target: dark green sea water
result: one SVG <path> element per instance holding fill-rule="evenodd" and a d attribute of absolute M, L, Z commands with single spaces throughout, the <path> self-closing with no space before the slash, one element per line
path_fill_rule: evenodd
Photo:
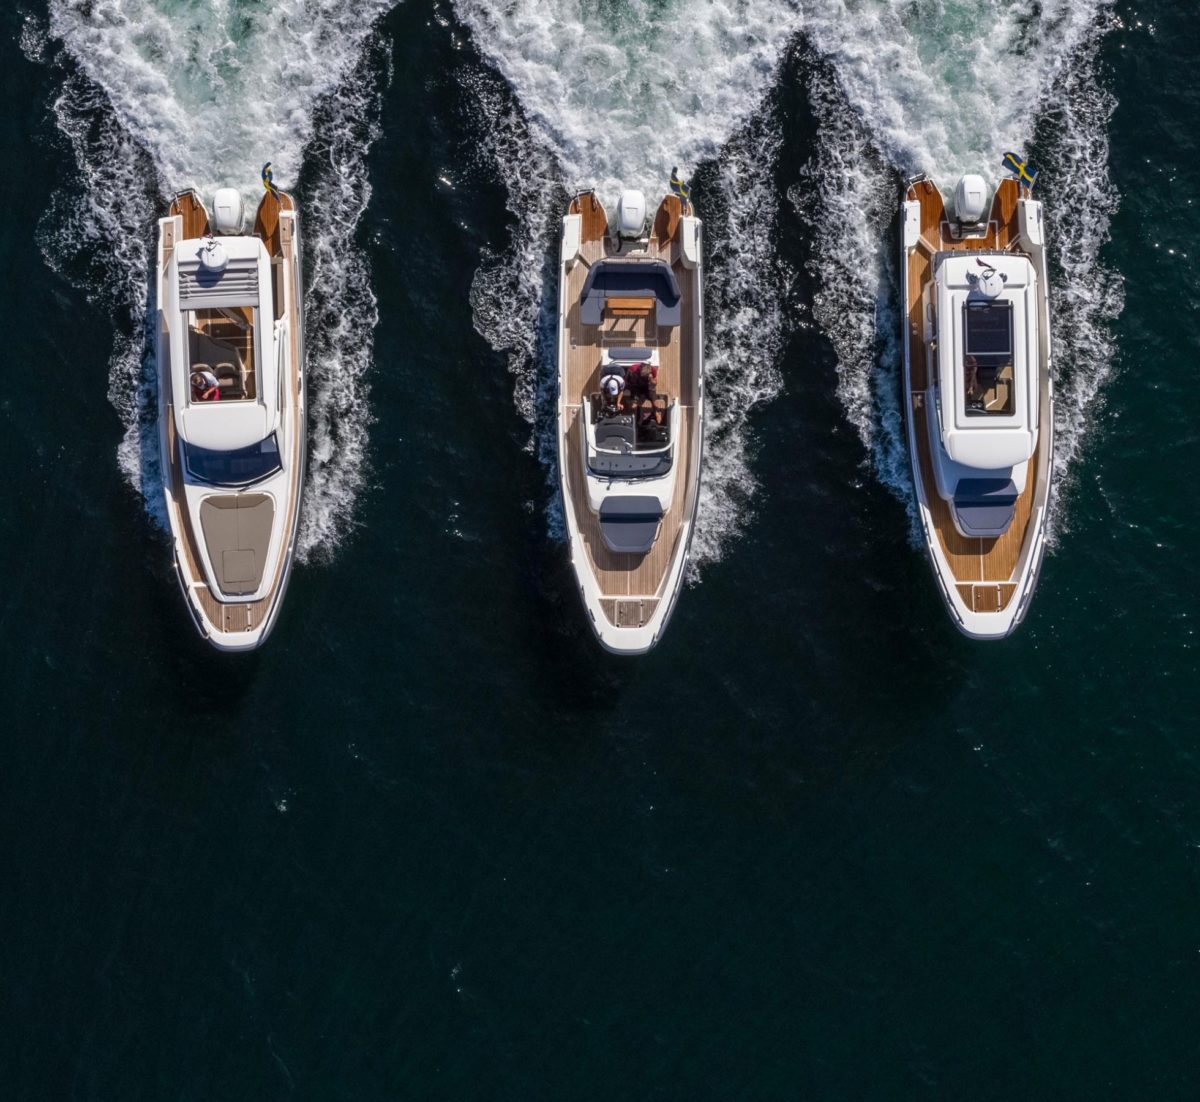
<path fill-rule="evenodd" d="M 548 474 L 514 405 L 507 357 L 478 335 L 469 294 L 483 252 L 502 253 L 515 230 L 505 183 L 477 152 L 482 126 L 461 66 L 485 66 L 449 8 L 415 0 L 388 13 L 377 50 L 380 131 L 364 163 L 373 192 L 357 231 L 377 300 L 365 482 L 341 543 L 299 565 L 269 645 L 249 657 L 215 654 L 196 637 L 171 573 L 168 548 L 116 461 L 125 426 L 108 397 L 114 331 L 136 338 L 137 321 L 97 291 L 87 257 L 112 247 L 100 233 L 55 272 L 38 237 L 57 195 L 87 183 L 51 112 L 65 72 L 19 45 L 27 8 L 0 18 L 0 257 L 3 261 L 0 540 L 0 1099 L 839 1099 L 1196 1098 L 1200 1064 L 1200 735 L 1197 657 L 1200 230 L 1200 39 L 1186 4 L 1123 4 L 1100 46 L 1097 80 L 1115 96 L 1109 172 L 1120 199 L 1102 261 L 1126 280 L 1114 360 L 1059 498 L 1059 533 L 1025 625 L 1007 642 L 982 646 L 957 635 L 910 535 L 905 505 L 879 481 L 835 391 L 840 377 L 829 333 L 808 321 L 786 329 L 780 395 L 751 414 L 748 460 L 758 485 L 741 531 L 683 595 L 663 643 L 646 658 L 624 662 L 598 650 L 578 604 L 563 545 L 547 530 Z M 781 195 L 801 180 L 819 135 L 807 92 L 813 56 L 803 39 L 791 47 L 772 95 L 783 138 L 771 185 Z M 820 289 L 812 225 L 785 203 L 778 216 L 792 308 L 804 319 Z M 297 190 L 302 206 L 320 191 L 320 151 L 307 157 Z M 1046 116 L 1033 143 L 1054 164 L 1054 117 Z M 1051 210 L 1057 234 L 1071 233 L 1071 211 Z"/>

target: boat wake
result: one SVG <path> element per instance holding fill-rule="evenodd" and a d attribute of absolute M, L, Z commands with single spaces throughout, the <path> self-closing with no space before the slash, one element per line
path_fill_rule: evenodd
<path fill-rule="evenodd" d="M 769 243 L 778 203 L 770 169 L 780 137 L 767 97 L 786 49 L 800 24 L 799 12 L 782 0 L 749 0 L 681 12 L 679 4 L 639 0 L 585 7 L 574 0 L 456 0 L 453 7 L 491 69 L 467 65 L 462 78 L 480 106 L 481 146 L 508 189 L 508 204 L 516 220 L 512 243 L 503 254 L 485 257 L 471 293 L 476 327 L 490 344 L 508 355 L 517 409 L 531 425 L 530 445 L 555 483 L 554 388 L 554 268 L 559 221 L 572 192 L 594 186 L 610 208 L 622 187 L 641 187 L 653 204 L 664 191 L 672 166 L 686 175 L 702 165 L 693 193 L 705 225 L 706 297 L 712 322 L 706 335 L 707 411 L 705 468 L 691 559 L 692 579 L 703 564 L 717 560 L 748 518 L 754 486 L 750 462 L 749 410 L 779 392 L 778 353 L 785 330 L 779 288 L 786 274 Z M 552 534 L 562 537 L 561 505 L 553 494 L 547 521 Z"/>
<path fill-rule="evenodd" d="M 1113 22 L 1107 0 L 975 0 L 946 11 L 943 6 L 898 6 L 879 0 L 856 5 L 853 19 L 839 0 L 806 3 L 806 34 L 814 53 L 809 70 L 809 97 L 819 126 L 819 143 L 803 180 L 790 190 L 791 200 L 812 231 L 818 292 L 813 311 L 838 357 L 838 396 L 866 446 L 875 473 L 911 510 L 913 542 L 919 542 L 901 410 L 894 224 L 901 178 L 925 171 L 947 194 L 962 173 L 975 170 L 997 180 L 1002 151 L 1026 150 L 1041 170 L 1038 188 L 1050 211 L 1051 316 L 1057 404 L 1056 482 L 1060 492 L 1084 443 L 1116 351 L 1109 327 L 1123 303 L 1121 277 L 1099 260 L 1118 198 L 1109 178 L 1107 124 L 1115 102 L 1098 74 L 1098 44 Z M 1050 539 L 1063 530 L 1062 507 L 1051 516 Z"/>
<path fill-rule="evenodd" d="M 282 186 L 299 190 L 305 263 L 310 448 L 298 550 L 300 560 L 330 554 L 351 523 L 355 497 L 363 482 L 367 431 L 366 374 L 370 365 L 376 312 L 365 255 L 354 243 L 358 223 L 369 197 L 364 161 L 375 132 L 380 77 L 388 62 L 376 24 L 396 0 L 366 0 L 354 6 L 313 5 L 301 0 L 275 0 L 250 7 L 224 0 L 198 5 L 172 0 L 50 0 L 48 22 L 27 19 L 21 40 L 27 56 L 57 67 L 63 78 L 52 110 L 79 168 L 79 185 L 55 191 L 38 233 L 47 263 L 79 285 L 117 321 L 108 393 L 125 426 L 118 461 L 152 517 L 166 528 L 157 450 L 155 373 L 150 345 L 153 227 L 174 192 L 193 185 L 208 199 L 220 185 L 236 185 L 256 204 L 259 169 L 269 159 Z"/>

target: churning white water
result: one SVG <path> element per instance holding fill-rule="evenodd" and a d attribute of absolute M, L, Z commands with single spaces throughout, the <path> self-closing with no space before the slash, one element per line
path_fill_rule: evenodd
<path fill-rule="evenodd" d="M 110 397 L 126 424 L 119 462 L 157 520 L 163 520 L 156 438 L 153 362 L 146 359 L 147 277 L 153 227 L 173 192 L 192 186 L 208 197 L 219 186 L 236 185 L 256 204 L 261 163 L 272 160 L 278 184 L 289 189 L 298 183 L 304 152 L 319 147 L 321 155 L 301 216 L 306 275 L 311 446 L 299 544 L 300 558 L 332 550 L 351 518 L 354 499 L 362 481 L 368 416 L 365 383 L 376 316 L 365 259 L 354 245 L 354 231 L 370 195 L 363 164 L 373 133 L 378 65 L 370 58 L 377 20 L 396 0 L 364 0 L 352 5 L 325 0 L 50 0 L 48 24 L 26 23 L 25 51 L 60 66 L 64 82 L 52 109 L 78 161 L 80 188 L 57 193 L 40 231 L 47 262 L 81 279 L 89 294 L 129 319 L 118 331 L 110 372 Z"/>

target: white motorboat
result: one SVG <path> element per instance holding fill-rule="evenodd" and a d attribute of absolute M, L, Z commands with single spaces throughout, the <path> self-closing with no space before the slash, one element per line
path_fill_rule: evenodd
<path fill-rule="evenodd" d="M 562 223 L 558 325 L 558 443 L 559 473 L 572 563 L 587 614 L 601 644 L 611 652 L 644 654 L 661 638 L 681 589 L 699 494 L 703 436 L 703 346 L 701 228 L 682 182 L 675 179 L 651 220 L 642 192 L 624 191 L 613 226 L 594 192 L 577 195 Z"/>
<path fill-rule="evenodd" d="M 989 190 L 981 176 L 965 175 L 956 188 L 953 218 L 947 214 L 939 189 L 924 176 L 909 182 L 900 207 L 901 273 L 905 306 L 904 391 L 909 447 L 921 526 L 938 586 L 959 628 L 970 637 L 993 639 L 1009 635 L 1026 615 L 1044 555 L 1053 451 L 1053 406 L 1045 233 L 1042 204 L 1032 199 L 1025 168 L 1009 155 L 1020 176 L 1002 180 L 989 204 Z"/>
<path fill-rule="evenodd" d="M 220 650 L 248 650 L 261 645 L 276 621 L 292 564 L 298 527 L 306 445 L 299 223 L 294 200 L 272 186 L 268 167 L 263 170 L 266 189 L 248 233 L 241 194 L 227 187 L 215 192 L 211 216 L 196 191 L 179 193 L 159 225 L 157 253 L 157 350 L 162 478 L 177 575 L 190 611 L 201 634 Z"/>

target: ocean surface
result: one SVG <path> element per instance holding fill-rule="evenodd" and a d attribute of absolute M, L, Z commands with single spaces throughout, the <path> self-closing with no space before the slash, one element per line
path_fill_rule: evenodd
<path fill-rule="evenodd" d="M 1194 1099 L 1200 1077 L 1200 739 L 1198 665 L 1200 486 L 1200 36 L 1188 4 L 1067 0 L 21 0 L 0 14 L 0 256 L 3 260 L 0 539 L 0 1099 Z M 1027 622 L 1002 644 L 971 643 L 952 627 L 917 540 L 899 403 L 894 212 L 904 176 L 928 171 L 947 191 L 966 169 L 996 177 L 1006 148 L 1030 155 L 1050 220 L 1058 426 L 1051 548 Z M 269 644 L 249 657 L 215 653 L 198 638 L 177 589 L 164 530 L 145 325 L 154 222 L 175 189 L 236 184 L 252 197 L 265 159 L 304 211 L 311 419 L 300 560 Z M 552 302 L 556 223 L 573 188 L 662 190 L 673 164 L 689 176 L 706 231 L 710 432 L 690 579 L 662 643 L 646 658 L 622 661 L 597 648 L 573 587 L 554 487 Z"/>

